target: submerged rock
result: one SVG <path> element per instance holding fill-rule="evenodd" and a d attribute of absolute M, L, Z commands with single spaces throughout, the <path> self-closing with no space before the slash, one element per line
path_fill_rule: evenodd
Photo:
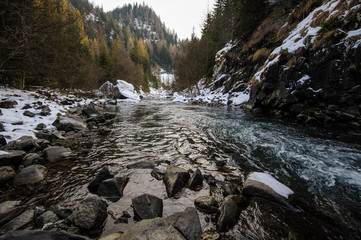
<path fill-rule="evenodd" d="M 25 240 L 23 239 L 30 240 L 88 240 L 90 239 L 83 236 L 73 235 L 73 234 L 62 231 L 45 231 L 35 230 L 37 231 L 29 230 L 20 230 L 22 231 L 17 231 L 9 232 L 0 237 L 0 240 Z"/>
<path fill-rule="evenodd" d="M 62 147 L 63 146 L 51 146 L 49 147 L 48 147 L 43 151 L 45 159 L 49 161 L 51 163 L 57 162 L 66 158 L 67 157 L 71 154 L 71 149 Z"/>
<path fill-rule="evenodd" d="M 165 184 L 168 196 L 168 197 L 172 197 L 182 189 L 187 183 L 190 177 L 189 172 L 181 168 L 176 167 L 169 165 L 167 168 L 163 181 Z"/>
<path fill-rule="evenodd" d="M 110 173 L 109 169 L 106 167 L 105 167 L 100 170 L 100 171 L 96 176 L 95 178 L 88 186 L 89 191 L 93 193 L 96 193 L 98 189 L 101 182 L 107 179 L 113 178 L 114 176 L 114 175 Z"/>
<path fill-rule="evenodd" d="M 238 222 L 240 214 L 242 209 L 241 210 L 242 197 L 239 195 L 228 195 L 224 200 L 220 208 L 220 215 L 218 219 L 217 225 L 217 229 L 222 232 L 226 232 L 227 231 L 231 228 Z"/>
<path fill-rule="evenodd" d="M 196 199 L 194 203 L 198 210 L 199 210 L 206 213 L 216 213 L 218 212 L 218 208 L 219 206 L 216 200 L 211 196 L 201 196 Z"/>
<path fill-rule="evenodd" d="M 170 224 L 166 222 L 166 220 L 159 218 L 154 218 L 156 219 L 144 220 L 138 223 L 135 227 L 128 231 L 123 234 L 120 238 L 120 240 L 160 240 L 164 239 L 179 240 L 185 240 L 186 238 L 176 229 Z"/>
<path fill-rule="evenodd" d="M 163 203 L 162 199 L 159 198 L 152 195 L 146 194 L 142 195 L 132 199 L 132 203 L 135 217 L 137 220 L 150 219 L 158 217 L 162 217 L 163 209 Z"/>
<path fill-rule="evenodd" d="M 196 209 L 191 207 L 189 207 L 183 212 L 178 212 L 166 218 L 167 223 L 168 222 L 180 232 L 188 240 L 197 240 L 201 239 L 202 230 L 199 217 Z"/>
<path fill-rule="evenodd" d="M 98 188 L 97 193 L 102 196 L 113 197 L 122 197 L 123 195 L 123 191 L 125 187 L 129 180 L 129 178 L 127 177 L 121 178 L 123 177 L 114 177 L 116 178 L 109 179 L 102 181 Z"/>
<path fill-rule="evenodd" d="M 107 203 L 99 197 L 95 195 L 89 195 L 83 200 L 79 202 L 73 212 L 68 219 L 74 223 L 77 226 L 83 229 L 87 229 L 88 230 L 98 228 L 102 225 L 107 217 Z"/>
<path fill-rule="evenodd" d="M 43 180 L 44 180 L 46 169 L 47 168 L 41 165 L 32 165 L 21 170 L 21 172 L 16 176 L 14 180 L 14 184 L 18 185 L 22 185 L 35 184 L 40 182 Z"/>

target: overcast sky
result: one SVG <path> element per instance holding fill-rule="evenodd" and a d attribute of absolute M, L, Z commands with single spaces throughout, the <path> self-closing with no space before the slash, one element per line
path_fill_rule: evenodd
<path fill-rule="evenodd" d="M 193 27 L 195 28 L 195 32 L 199 38 L 201 35 L 201 26 L 204 20 L 207 13 L 208 5 L 210 10 L 212 10 L 215 0 L 149 0 L 145 1 L 133 0 L 89 0 L 89 2 L 93 2 L 94 4 L 99 6 L 103 6 L 104 11 L 109 11 L 119 6 L 130 3 L 141 3 L 145 2 L 145 4 L 153 8 L 157 15 L 159 15 L 161 19 L 169 29 L 173 30 L 177 33 L 179 38 L 183 39 L 190 38 L 192 31 Z"/>

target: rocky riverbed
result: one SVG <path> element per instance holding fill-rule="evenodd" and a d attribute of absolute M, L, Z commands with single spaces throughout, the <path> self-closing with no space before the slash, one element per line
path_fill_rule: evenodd
<path fill-rule="evenodd" d="M 10 140 L 19 136 L 10 133 L 1 139 L 2 145 L 0 155 L 0 239 L 91 239 L 245 239 L 262 237 L 268 239 L 327 239 L 330 235 L 334 239 L 341 239 L 358 231 L 351 228 L 349 235 L 344 231 L 349 228 L 339 222 L 332 214 L 317 207 L 308 200 L 278 181 L 268 173 L 245 171 L 235 168 L 219 157 L 207 159 L 198 157 L 193 161 L 185 161 L 181 158 L 176 159 L 164 158 L 165 153 L 158 155 L 157 160 L 151 157 L 135 158 L 130 155 L 118 156 L 122 161 L 114 161 L 102 166 L 101 162 L 108 161 L 99 154 L 93 154 L 103 150 L 94 148 L 101 142 L 106 142 L 124 116 L 99 100 L 90 100 L 80 96 L 77 104 L 69 104 L 75 96 L 66 101 L 68 108 L 63 108 L 49 124 L 42 109 L 47 109 L 41 101 L 49 101 L 56 102 L 64 97 L 56 94 L 51 101 L 47 92 L 43 90 L 36 93 L 40 100 L 23 104 L 26 109 L 17 109 L 15 104 L 4 109 L 4 102 L 13 101 L 10 95 L 0 103 L 3 109 L 18 111 L 24 114 L 26 110 L 44 119 L 43 129 L 36 124 L 34 136 L 24 136 Z M 179 147 L 177 151 L 186 151 L 185 155 L 190 156 L 192 147 L 188 146 Z M 152 152 L 148 152 L 149 157 L 162 151 L 154 146 Z M 48 103 L 50 112 L 54 111 L 54 105 Z M 319 223 L 323 230 L 319 230 L 315 223 Z M 187 139 L 191 145 L 193 140 Z"/>

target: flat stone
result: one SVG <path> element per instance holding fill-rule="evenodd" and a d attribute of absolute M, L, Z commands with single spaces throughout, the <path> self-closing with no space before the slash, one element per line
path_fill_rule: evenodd
<path fill-rule="evenodd" d="M 21 163 L 25 154 L 25 152 L 23 151 L 7 151 L 7 153 L 3 154 L 0 155 L 0 166 L 14 166 L 15 168 L 19 167 L 19 166 Z"/>
<path fill-rule="evenodd" d="M 71 154 L 71 149 L 62 147 L 63 146 L 51 146 L 49 147 L 48 147 L 43 151 L 45 159 L 49 161 L 51 163 L 57 162 L 61 160 L 63 160 Z"/>
<path fill-rule="evenodd" d="M 103 167 L 96 176 L 95 178 L 88 186 L 89 191 L 93 193 L 96 193 L 102 181 L 109 179 L 114 177 L 114 175 L 110 173 L 109 169 L 107 167 Z"/>
<path fill-rule="evenodd" d="M 22 114 L 25 116 L 33 118 L 35 115 L 36 114 L 31 112 L 27 110 Z"/>
<path fill-rule="evenodd" d="M 21 170 L 21 172 L 16 176 L 14 180 L 14 184 L 19 185 L 35 184 L 40 182 L 44 179 L 46 170 L 46 167 L 45 167 L 41 165 L 32 165 Z"/>
<path fill-rule="evenodd" d="M 163 209 L 163 200 L 155 196 L 147 194 L 142 195 L 132 199 L 132 202 L 134 213 L 136 220 L 150 219 L 158 217 L 162 217 Z"/>
<path fill-rule="evenodd" d="M 198 210 L 199 210 L 206 213 L 217 213 L 219 205 L 218 204 L 216 200 L 211 196 L 201 196 L 196 199 L 194 203 Z"/>
<path fill-rule="evenodd" d="M 178 212 L 166 218 L 167 223 L 168 222 L 180 232 L 188 240 L 197 240 L 201 239 L 202 232 L 202 228 L 200 222 L 199 216 L 196 209 L 191 207 L 189 207 L 183 212 Z"/>
<path fill-rule="evenodd" d="M 16 174 L 13 168 L 9 166 L 4 166 L 0 167 L 0 183 L 5 183 L 14 178 Z"/>
<path fill-rule="evenodd" d="M 7 214 L 13 210 L 17 207 L 20 206 L 21 202 L 22 201 L 6 201 L 0 204 L 0 219 L 2 215 L 3 216 Z"/>
<path fill-rule="evenodd" d="M 167 168 L 163 181 L 165 184 L 168 196 L 168 197 L 172 197 L 177 193 L 187 184 L 190 177 L 189 172 L 181 168 L 176 167 L 169 165 Z"/>
<path fill-rule="evenodd" d="M 61 231 L 51 231 L 29 230 L 19 230 L 21 231 L 17 231 L 9 232 L 2 236 L 0 236 L 0 240 L 53 240 L 89 240 L 89 238 L 82 236 L 72 234 L 67 232 Z"/>
<path fill-rule="evenodd" d="M 128 231 L 123 234 L 120 238 L 120 240 L 159 240 L 163 239 L 176 240 L 184 240 L 186 239 L 181 233 L 165 220 L 160 218 L 154 218 L 156 219 L 144 220 L 138 223 L 135 227 Z"/>
<path fill-rule="evenodd" d="M 83 200 L 79 202 L 73 212 L 68 219 L 73 222 L 76 226 L 80 228 L 89 230 L 99 228 L 104 222 L 107 217 L 107 203 L 99 197 L 95 195 L 89 195 Z"/>
<path fill-rule="evenodd" d="M 0 101 L 0 108 L 11 109 L 9 108 L 14 108 L 15 105 L 19 105 L 18 104 L 15 100 L 8 100 L 4 101 Z"/>

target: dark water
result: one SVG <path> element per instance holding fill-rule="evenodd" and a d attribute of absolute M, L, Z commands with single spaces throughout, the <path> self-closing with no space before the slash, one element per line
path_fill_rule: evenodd
<path fill-rule="evenodd" d="M 257 201 L 252 203 L 242 214 L 240 222 L 228 235 L 228 239 L 358 239 L 361 215 L 361 145 L 316 137 L 323 130 L 308 128 L 250 115 L 239 109 L 230 109 L 225 107 L 215 108 L 178 104 L 167 101 L 144 101 L 137 104 L 124 103 L 109 109 L 118 113 L 118 119 L 109 136 L 94 140 L 89 156 L 71 163 L 67 162 L 54 166 L 49 178 L 49 183 L 53 187 L 49 195 L 49 202 L 67 205 L 71 205 L 76 200 L 82 199 L 88 192 L 86 187 L 94 176 L 103 166 L 107 166 L 118 176 L 130 176 L 130 181 L 124 191 L 124 197 L 115 203 L 109 202 L 109 211 L 113 218 L 119 217 L 124 210 L 131 212 L 131 199 L 146 192 L 164 198 L 164 216 L 169 215 L 177 211 L 182 211 L 189 206 L 193 206 L 193 202 L 196 197 L 211 194 L 208 185 L 201 192 L 184 191 L 180 199 L 168 199 L 163 184 L 150 176 L 150 170 L 134 170 L 125 168 L 129 164 L 141 161 L 152 161 L 165 160 L 187 169 L 199 168 L 205 174 L 211 174 L 218 180 L 223 181 L 231 179 L 237 181 L 241 184 L 247 174 L 251 171 L 267 172 L 302 196 L 311 204 L 331 216 L 331 221 L 312 213 L 297 213 Z M 108 217 L 104 234 L 119 230 L 126 230 L 130 225 L 114 225 L 112 218 Z M 203 231 L 213 229 L 214 225 L 203 220 L 205 216 L 201 214 Z M 218 167 L 220 161 L 226 161 L 226 167 Z M 216 198 L 221 202 L 221 196 L 215 194 Z"/>

